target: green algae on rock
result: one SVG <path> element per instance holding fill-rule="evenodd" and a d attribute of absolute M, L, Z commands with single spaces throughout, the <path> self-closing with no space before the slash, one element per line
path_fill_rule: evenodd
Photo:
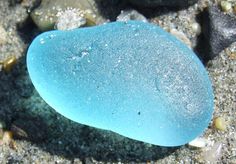
<path fill-rule="evenodd" d="M 68 10 L 75 11 L 75 15 L 76 14 L 80 16 L 86 20 L 85 25 L 88 26 L 98 24 L 103 21 L 103 19 L 96 8 L 95 1 L 93 0 L 52 0 L 54 1 L 48 0 L 42 0 L 42 1 L 39 7 L 32 11 L 31 16 L 33 20 L 40 30 L 44 31 L 53 29 L 55 25 L 58 20 L 58 16 L 65 14 L 64 12 Z M 69 17 L 65 21 L 65 22 L 72 21 Z M 80 24 L 83 25 L 83 23 Z"/>

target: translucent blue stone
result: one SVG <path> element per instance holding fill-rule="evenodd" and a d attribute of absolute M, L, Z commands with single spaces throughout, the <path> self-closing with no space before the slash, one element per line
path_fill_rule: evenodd
<path fill-rule="evenodd" d="M 35 87 L 44 100 L 57 111 L 64 116 L 76 122 L 99 128 L 113 131 L 129 138 L 157 145 L 166 146 L 178 146 L 187 143 L 203 133 L 204 130 L 208 125 L 211 119 L 213 111 L 213 93 L 210 80 L 204 67 L 195 54 L 185 45 L 174 37 L 157 26 L 152 24 L 135 21 L 127 22 L 116 22 L 94 27 L 84 28 L 68 31 L 52 31 L 44 33 L 35 38 L 29 48 L 27 56 L 27 65 L 30 76 Z"/>

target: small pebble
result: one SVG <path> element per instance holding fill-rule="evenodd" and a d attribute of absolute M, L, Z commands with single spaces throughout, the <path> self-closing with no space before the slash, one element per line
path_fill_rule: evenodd
<path fill-rule="evenodd" d="M 170 32 L 172 34 L 176 37 L 178 38 L 176 39 L 178 39 L 184 43 L 190 48 L 192 47 L 192 44 L 190 40 L 189 41 L 189 37 L 188 39 L 187 36 L 181 31 L 176 30 L 178 29 L 171 29 Z"/>
<path fill-rule="evenodd" d="M 5 29 L 0 25 L 0 45 L 2 45 L 6 43 L 7 41 L 7 33 Z"/>
<path fill-rule="evenodd" d="M 147 18 L 137 11 L 135 10 L 122 10 L 121 12 L 117 17 L 117 21 L 123 21 L 125 22 L 131 20 L 137 20 L 145 22 L 148 22 Z"/>
<path fill-rule="evenodd" d="M 73 163 L 76 164 L 82 164 L 82 161 L 80 159 L 76 158 L 77 159 L 74 159 Z"/>
<path fill-rule="evenodd" d="M 6 72 L 10 72 L 12 68 L 16 63 L 17 60 L 15 56 L 12 56 L 6 59 L 6 60 L 2 62 L 3 66 L 3 68 Z"/>
<path fill-rule="evenodd" d="M 197 137 L 197 138 L 188 143 L 188 145 L 193 147 L 202 148 L 206 146 L 207 144 L 207 139 L 199 137 Z"/>
<path fill-rule="evenodd" d="M 2 138 L 2 144 L 10 144 L 10 142 L 11 142 L 13 137 L 13 133 L 10 131 L 5 131 Z"/>
<path fill-rule="evenodd" d="M 216 142 L 210 149 L 205 151 L 204 153 L 203 151 L 203 156 L 206 162 L 215 163 L 216 163 L 218 159 L 222 156 L 222 145 L 223 147 L 222 143 L 220 143 Z"/>
<path fill-rule="evenodd" d="M 3 129 L 0 128 L 0 141 L 3 137 L 4 132 Z"/>
<path fill-rule="evenodd" d="M 232 52 L 229 54 L 229 58 L 233 60 L 236 60 L 236 52 Z"/>
<path fill-rule="evenodd" d="M 56 27 L 60 29 L 62 28 L 66 30 L 69 25 L 69 28 L 77 28 L 77 27 L 85 24 L 86 22 L 86 26 L 90 26 L 104 22 L 104 18 L 102 16 L 96 9 L 96 4 L 97 3 L 86 0 L 58 0 L 54 1 L 50 0 L 42 0 L 39 6 L 34 9 L 31 13 L 31 17 L 34 22 L 38 27 L 40 30 L 44 31 L 53 29 L 55 27 L 55 23 L 57 23 Z M 57 19 L 59 18 L 60 20 Z M 64 25 L 65 27 L 62 26 Z"/>
<path fill-rule="evenodd" d="M 201 32 L 201 25 L 200 27 L 199 23 L 195 22 L 194 23 L 193 22 L 191 26 L 194 33 L 195 32 L 198 36 Z"/>
<path fill-rule="evenodd" d="M 225 12 L 229 12 L 231 10 L 232 6 L 230 2 L 226 1 L 221 1 L 220 6 L 221 4 L 221 9 Z"/>
<path fill-rule="evenodd" d="M 16 142 L 13 140 L 11 140 L 9 144 L 9 147 L 12 149 L 16 150 L 17 148 Z"/>
<path fill-rule="evenodd" d="M 226 130 L 226 124 L 225 120 L 221 117 L 217 117 L 216 119 L 215 117 L 214 123 L 214 127 L 219 130 L 223 130 L 222 131 Z"/>

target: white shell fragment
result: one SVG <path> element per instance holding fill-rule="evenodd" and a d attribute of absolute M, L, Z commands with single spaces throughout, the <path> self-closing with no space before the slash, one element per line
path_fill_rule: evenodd
<path fill-rule="evenodd" d="M 181 31 L 179 31 L 176 29 L 172 29 L 171 28 L 170 33 L 177 37 L 177 39 L 178 39 L 184 43 L 190 48 L 192 47 L 192 44 L 188 37 Z"/>
<path fill-rule="evenodd" d="M 85 24 L 86 24 L 86 18 L 84 16 L 84 11 L 78 9 L 68 8 L 67 10 L 63 11 L 57 13 L 58 20 L 55 25 L 55 28 L 59 30 L 70 30 L 81 27 L 82 26 Z"/>
<path fill-rule="evenodd" d="M 206 150 L 203 154 L 204 159 L 206 162 L 215 163 L 216 163 L 218 159 L 222 156 L 222 147 L 223 147 L 222 143 L 217 142 L 208 150 Z"/>
<path fill-rule="evenodd" d="M 190 146 L 200 148 L 206 147 L 209 141 L 207 139 L 199 137 L 198 137 L 187 144 Z"/>
<path fill-rule="evenodd" d="M 145 22 L 149 22 L 148 21 L 145 16 L 144 16 L 135 10 L 122 10 L 120 14 L 120 15 L 117 16 L 117 21 L 121 21 L 125 22 L 131 20 L 137 20 Z"/>

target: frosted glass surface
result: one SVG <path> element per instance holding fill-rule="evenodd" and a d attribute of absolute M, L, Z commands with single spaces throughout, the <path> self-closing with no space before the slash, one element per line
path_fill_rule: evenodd
<path fill-rule="evenodd" d="M 27 65 L 30 76 L 35 87 L 44 100 L 52 107 L 61 114 L 70 119 L 79 123 L 95 127 L 112 131 L 133 139 L 157 145 L 166 146 L 175 146 L 182 145 L 192 140 L 203 132 L 208 125 L 211 119 L 213 110 L 213 94 L 211 84 L 205 69 L 194 53 L 185 45 L 174 37 L 157 26 L 152 24 L 135 21 L 127 22 L 116 22 L 94 27 L 84 28 L 68 31 L 52 31 L 44 33 L 35 38 L 29 48 L 27 56 Z"/>

